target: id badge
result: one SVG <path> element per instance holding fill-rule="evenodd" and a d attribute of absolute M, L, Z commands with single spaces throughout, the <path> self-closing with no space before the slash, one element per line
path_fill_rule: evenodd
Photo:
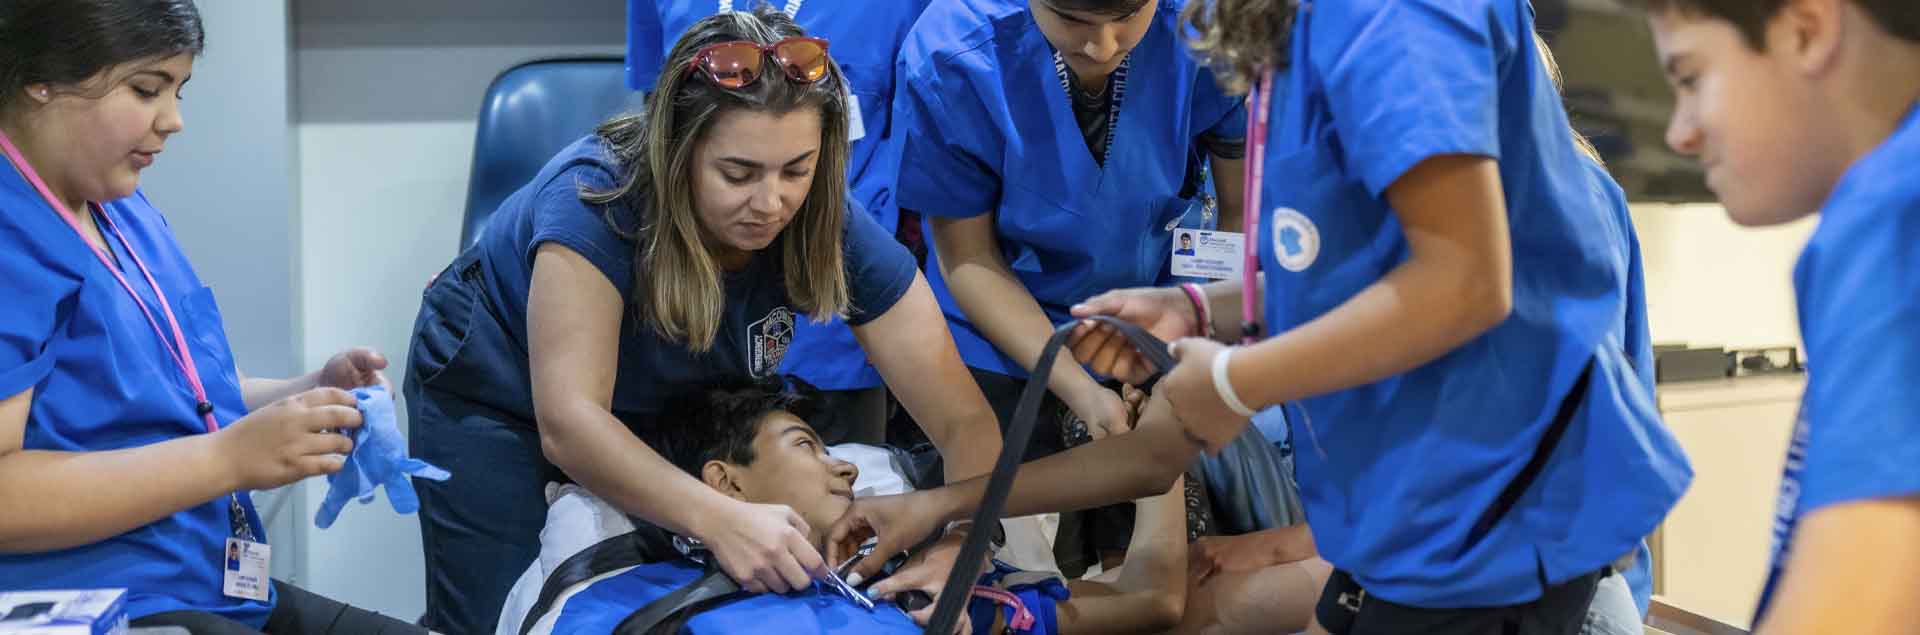
<path fill-rule="evenodd" d="M 223 556 L 223 568 L 224 576 L 223 591 L 226 596 L 265 602 L 268 598 L 271 586 L 270 571 L 270 545 L 234 537 L 226 539 L 226 546 Z"/>
<path fill-rule="evenodd" d="M 1242 233 L 1194 229 L 1179 229 L 1174 233 L 1170 263 L 1170 273 L 1175 276 L 1196 277 L 1211 279 L 1239 279 L 1242 275 L 1245 241 Z"/>
<path fill-rule="evenodd" d="M 849 91 L 845 94 L 848 111 L 848 129 L 849 141 L 857 141 L 864 137 L 865 133 L 862 109 L 858 95 L 852 93 L 849 85 Z"/>

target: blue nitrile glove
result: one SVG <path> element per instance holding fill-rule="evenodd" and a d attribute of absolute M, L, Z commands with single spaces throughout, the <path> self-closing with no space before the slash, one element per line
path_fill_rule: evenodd
<path fill-rule="evenodd" d="M 329 488 L 315 516 L 316 527 L 329 528 L 349 499 L 356 498 L 363 504 L 372 502 L 375 487 L 384 484 L 388 500 L 397 513 L 408 514 L 418 511 L 418 499 L 408 476 L 413 476 L 439 481 L 451 476 L 444 470 L 406 455 L 406 445 L 398 431 L 394 403 L 388 389 L 380 385 L 352 390 L 363 418 L 363 424 L 351 432 L 354 445 L 341 470 L 328 476 Z"/>

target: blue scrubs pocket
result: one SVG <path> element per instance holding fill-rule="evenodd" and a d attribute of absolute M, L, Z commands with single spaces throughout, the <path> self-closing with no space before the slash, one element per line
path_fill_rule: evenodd
<path fill-rule="evenodd" d="M 216 377 L 238 387 L 237 367 L 230 349 L 213 291 L 209 287 L 202 286 L 178 299 L 177 310 L 184 335 L 189 339 L 191 349 L 195 355 L 197 368 L 204 382 Z M 213 392 L 209 385 L 209 393 Z"/>
<path fill-rule="evenodd" d="M 1086 247 L 1098 244 L 1097 228 L 1088 226 L 1088 220 L 1039 193 L 1015 184 L 1003 189 L 1003 198 L 995 222 L 1003 258 L 1042 305 L 1068 306 L 1083 299 L 1087 294 L 1078 274 L 1092 261 Z"/>
<path fill-rule="evenodd" d="M 1059 244 L 1091 239 L 1086 218 L 1042 193 L 1023 186 L 1017 182 L 1010 182 L 1008 187 L 1003 188 L 1002 199 L 994 220 L 1000 234 L 1004 236 L 1003 243 L 1038 244 Z"/>
<path fill-rule="evenodd" d="M 1405 257 L 1399 226 L 1383 202 L 1370 195 L 1361 183 L 1341 171 L 1330 124 L 1307 136 L 1312 140 L 1284 154 L 1268 153 L 1261 209 L 1245 212 L 1261 214 L 1256 236 L 1245 237 L 1259 250 L 1268 285 L 1264 336 L 1274 336 L 1333 310 L 1379 280 Z"/>
<path fill-rule="evenodd" d="M 841 60 L 840 68 L 857 103 L 847 106 L 859 108 L 858 120 L 864 133 L 862 139 L 879 137 L 885 132 L 889 113 L 883 106 L 890 103 L 886 96 L 892 89 L 888 83 L 891 69 L 890 60 L 871 64 Z M 853 116 L 850 112 L 850 139 L 853 132 L 851 125 Z"/>

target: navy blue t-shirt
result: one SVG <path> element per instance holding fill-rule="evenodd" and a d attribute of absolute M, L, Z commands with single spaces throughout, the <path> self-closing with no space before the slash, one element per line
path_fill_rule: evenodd
<path fill-rule="evenodd" d="M 414 352 L 427 358 L 411 362 L 429 385 L 492 406 L 533 424 L 531 382 L 526 351 L 528 294 L 537 247 L 550 241 L 579 253 L 601 271 L 623 297 L 632 298 L 634 283 L 634 243 L 627 238 L 640 223 L 644 211 L 582 202 L 582 190 L 611 190 L 622 172 L 601 137 L 589 136 L 560 151 L 532 181 L 506 199 L 493 215 L 482 238 L 436 281 L 436 285 L 463 285 L 472 298 L 464 316 L 429 293 L 420 328 L 458 331 L 450 352 L 417 345 Z M 721 323 L 712 349 L 697 354 L 683 343 L 665 339 L 641 318 L 644 312 L 628 305 L 621 328 L 612 412 L 632 427 L 644 427 L 671 394 L 730 378 L 767 376 L 776 372 L 798 322 L 812 317 L 796 312 L 788 295 L 776 246 L 755 254 L 745 270 L 723 274 L 725 297 Z M 844 239 L 844 263 L 852 304 L 846 322 L 857 327 L 885 313 L 907 290 L 918 272 L 911 254 L 853 202 L 848 201 Z M 459 366 L 461 373 L 443 372 Z"/>

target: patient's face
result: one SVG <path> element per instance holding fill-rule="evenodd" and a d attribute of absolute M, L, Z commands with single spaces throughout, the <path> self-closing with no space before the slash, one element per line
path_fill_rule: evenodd
<path fill-rule="evenodd" d="M 804 421 L 787 412 L 776 412 L 766 416 L 761 423 L 754 444 L 755 460 L 751 466 L 726 465 L 738 495 L 748 502 L 785 505 L 794 509 L 809 525 L 813 532 L 811 539 L 817 545 L 821 543 L 824 532 L 845 513 L 851 502 L 858 471 L 855 465 L 828 455 L 825 445 Z"/>

